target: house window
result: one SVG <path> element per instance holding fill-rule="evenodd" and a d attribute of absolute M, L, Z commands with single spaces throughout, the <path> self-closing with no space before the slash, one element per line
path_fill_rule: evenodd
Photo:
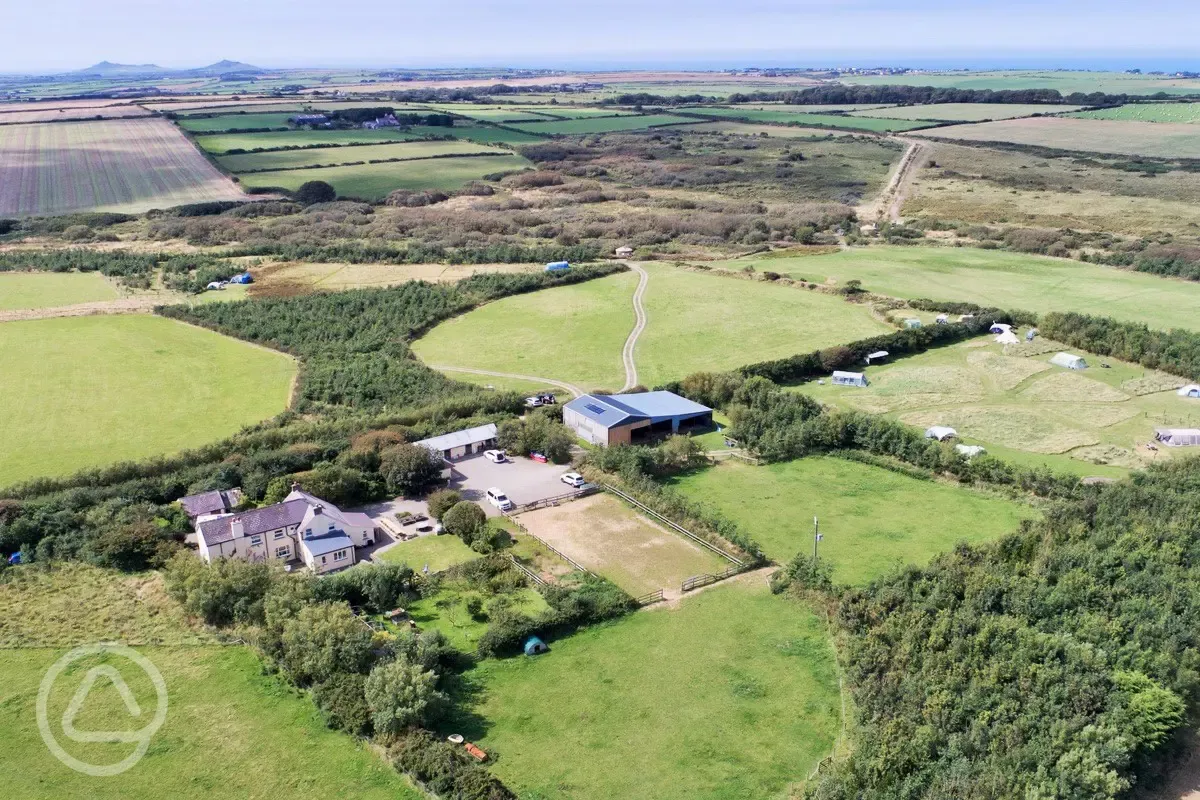
<path fill-rule="evenodd" d="M 311 537 L 312 533 L 312 529 L 310 528 L 306 528 L 305 531 L 305 536 L 307 537 Z"/>
<path fill-rule="evenodd" d="M 327 563 L 327 559 L 326 556 L 322 556 L 321 559 L 321 563 L 323 564 Z"/>
<path fill-rule="evenodd" d="M 261 546 L 263 541 L 261 535 L 255 535 L 251 537 L 250 542 L 252 546 Z"/>
<path fill-rule="evenodd" d="M 274 534 L 274 539 L 278 540 L 283 538 L 284 535 L 282 531 L 275 531 Z"/>
<path fill-rule="evenodd" d="M 288 558 L 290 555 L 290 548 L 286 546 L 282 547 L 276 548 L 275 555 L 276 558 Z"/>
<path fill-rule="evenodd" d="M 335 524 L 331 522 L 330 524 L 329 522 L 328 529 L 329 531 L 333 531 L 335 527 Z"/>
<path fill-rule="evenodd" d="M 334 554 L 334 560 L 335 562 L 343 560 L 346 558 L 346 551 L 342 550 L 343 551 L 336 551 Z"/>

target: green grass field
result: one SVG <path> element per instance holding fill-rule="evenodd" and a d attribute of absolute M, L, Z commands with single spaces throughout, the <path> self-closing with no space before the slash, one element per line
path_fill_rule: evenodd
<path fill-rule="evenodd" d="M 288 129 L 288 120 L 297 114 L 293 112 L 276 112 L 274 113 L 250 113 L 228 114 L 210 117 L 187 117 L 179 119 L 175 123 L 185 130 L 196 133 L 207 133 L 234 130 L 259 129 Z"/>
<path fill-rule="evenodd" d="M 646 263 L 651 276 L 644 300 L 649 322 L 634 351 L 640 382 L 649 385 L 683 377 L 695 371 L 729 369 L 751 361 L 785 356 L 889 331 L 863 308 L 829 295 Z M 505 299 L 445 322 L 415 343 L 415 351 L 426 362 L 553 378 L 581 384 L 583 388 L 619 388 L 623 383 L 621 348 L 633 325 L 631 295 L 637 279 L 631 273 L 581 284 Z"/>
<path fill-rule="evenodd" d="M 1070 116 L 1087 119 L 1122 120 L 1162 123 L 1200 123 L 1200 103 L 1163 103 L 1150 103 L 1130 104 L 1118 107 L 1079 112 Z"/>
<path fill-rule="evenodd" d="M 544 137 L 515 130 L 483 125 L 459 124 L 450 129 L 432 126 L 414 126 L 410 129 L 413 134 L 432 137 L 450 134 L 461 140 L 471 141 L 483 144 L 524 144 L 542 141 Z"/>
<path fill-rule="evenodd" d="M 688 118 L 664 114 L 632 115 L 616 117 L 587 118 L 568 120 L 557 120 L 542 122 L 516 123 L 511 126 L 527 132 L 547 135 L 577 135 L 612 132 L 644 130 L 654 127 L 688 122 Z"/>
<path fill-rule="evenodd" d="M 882 119 L 870 117 L 815 113 L 765 108 L 757 109 L 736 106 L 734 107 L 694 107 L 686 109 L 689 113 L 701 114 L 707 116 L 749 121 L 753 123 L 858 129 L 875 132 L 902 131 L 925 127 L 930 123 L 911 119 Z"/>
<path fill-rule="evenodd" d="M 415 141 L 398 144 L 387 144 L 321 148 L 228 155 L 219 157 L 218 162 L 226 169 L 235 173 L 265 170 L 283 170 L 395 159 L 412 160 L 439 157 L 473 155 L 481 153 L 501 153 L 505 152 L 469 142 L 445 141 Z M 367 164 L 370 168 L 379 165 Z"/>
<path fill-rule="evenodd" d="M 1200 127 L 1190 124 L 1154 123 L 1126 120 L 1083 119 L 1060 117 L 1042 117 L 958 125 L 922 131 L 920 135 L 955 141 L 994 142 L 1094 153 L 1150 156 L 1154 157 L 1200 159 Z"/>
<path fill-rule="evenodd" d="M 547 655 L 485 661 L 464 677 L 477 691 L 471 715 L 442 725 L 445 732 L 459 731 L 475 738 L 496 759 L 492 769 L 521 797 L 539 800 L 610 798 L 641 800 L 781 798 L 831 750 L 839 729 L 839 687 L 834 657 L 820 621 L 809 610 L 792 600 L 773 596 L 761 582 L 722 585 L 684 599 L 679 608 L 647 610 L 552 643 Z"/>
<path fill-rule="evenodd" d="M 960 541 L 980 542 L 1015 530 L 1020 519 L 1034 515 L 1032 509 L 956 486 L 917 479 L 881 468 L 833 457 L 813 457 L 759 467 L 730 462 L 676 479 L 673 485 L 695 500 L 706 502 L 739 524 L 775 560 L 785 563 L 800 552 L 812 553 L 814 515 L 820 519 L 821 530 L 820 556 L 833 565 L 835 581 L 862 586 L 900 564 L 923 564 Z"/>
<path fill-rule="evenodd" d="M 277 678 L 264 675 L 258 658 L 246 647 L 139 648 L 164 676 L 169 706 L 164 725 L 152 739 L 147 754 L 136 766 L 119 776 L 98 778 L 75 772 L 56 760 L 39 735 L 35 710 L 39 684 L 48 668 L 63 654 L 58 650 L 26 649 L 0 651 L 0 771 L 5 775 L 5 796 L 21 800 L 35 800 L 84 796 L 98 800 L 179 797 L 236 798 L 286 796 L 316 800 L 338 795 L 365 798 L 416 800 L 423 795 L 367 748 L 346 735 L 327 729 L 310 701 L 282 685 Z M 125 659 L 110 656 L 107 662 L 93 659 L 78 662 L 56 681 L 48 703 L 52 728 L 68 753 L 99 764 L 116 763 L 133 750 L 131 744 L 75 743 L 66 738 L 58 721 L 87 669 L 105 662 L 118 669 L 146 716 L 156 707 L 157 697 L 145 674 Z M 76 720 L 80 731 L 144 729 L 145 719 L 133 719 L 111 683 L 100 680 L 89 694 Z"/>
<path fill-rule="evenodd" d="M 359 198 L 370 201 L 383 199 L 392 191 L 399 189 L 417 190 L 428 189 L 457 190 L 467 183 L 493 173 L 523 169 L 531 165 L 525 158 L 514 155 L 484 157 L 446 158 L 297 170 L 272 171 L 239 176 L 240 183 L 248 187 L 278 187 L 291 192 L 305 182 L 317 180 L 325 181 L 334 186 L 340 196 Z"/>
<path fill-rule="evenodd" d="M 468 547 L 459 537 L 450 535 L 431 535 L 404 542 L 400 542 L 375 556 L 380 560 L 392 563 L 405 563 L 415 571 L 420 572 L 427 566 L 431 572 L 438 572 L 451 566 L 473 560 L 481 556 Z"/>
<path fill-rule="evenodd" d="M 962 248 L 904 247 L 871 246 L 825 255 L 760 260 L 741 259 L 724 265 L 736 269 L 752 262 L 756 267 L 817 281 L 859 279 L 867 290 L 903 298 L 928 298 L 989 304 L 1008 309 L 1024 309 L 1037 312 L 1070 311 L 1115 317 L 1165 329 L 1174 327 L 1200 330 L 1200 284 L 1072 261 L 1009 252 Z"/>
<path fill-rule="evenodd" d="M 839 81 L 846 84 L 865 85 L 905 85 L 986 90 L 1046 88 L 1058 90 L 1064 94 L 1101 92 L 1113 94 L 1148 95 L 1164 92 L 1168 94 L 1190 94 L 1200 92 L 1200 80 L 1129 74 L 1118 72 L 1000 70 L 990 71 L 923 72 L 900 75 L 886 75 L 840 76 Z"/>
<path fill-rule="evenodd" d="M 485 612 L 494 600 L 479 592 L 465 587 L 456 582 L 450 582 L 434 595 L 413 601 L 405 608 L 410 617 L 422 630 L 433 629 L 441 631 L 453 646 L 465 652 L 474 652 L 479 639 L 488 627 L 488 620 L 473 618 L 467 608 L 467 602 L 473 598 L 483 599 Z M 548 608 L 547 604 L 541 594 L 531 588 L 526 587 L 504 595 L 507 609 L 532 616 Z"/>
<path fill-rule="evenodd" d="M 776 137 L 781 138 L 840 137 L 852 135 L 849 131 L 829 129 L 774 125 L 762 123 L 746 123 L 733 120 L 723 121 L 699 122 L 689 125 L 672 128 L 681 133 L 690 132 L 728 134 L 732 135 Z"/>
<path fill-rule="evenodd" d="M 1080 106 L 1068 105 L 1036 104 L 946 103 L 941 104 L 921 105 L 857 111 L 852 112 L 853 116 L 868 117 L 885 117 L 894 119 L 952 121 L 975 121 L 1007 119 L 1030 116 L 1037 114 L 1051 114 L 1076 111 Z"/>
<path fill-rule="evenodd" d="M 448 320 L 414 343 L 414 352 L 426 363 L 469 367 L 543 377 L 579 383 L 587 390 L 598 388 L 619 389 L 625 380 L 621 359 L 622 346 L 635 322 L 631 297 L 638 277 L 629 272 L 588 282 L 515 296 L 488 304 L 465 315 Z"/>
<path fill-rule="evenodd" d="M 624 116 L 633 114 L 636 112 L 613 107 L 575 107 L 564 105 L 547 105 L 534 106 L 519 106 L 522 110 L 535 113 L 539 116 L 546 116 L 567 119 L 579 119 L 601 117 Z"/>
<path fill-rule="evenodd" d="M 731 369 L 755 361 L 782 357 L 889 332 L 862 307 L 825 294 L 652 264 L 643 265 L 651 276 L 644 299 L 649 324 L 639 339 L 635 354 L 640 381 L 648 386 L 683 377 L 695 371 Z"/>
<path fill-rule="evenodd" d="M 1024 463 L 1036 463 L 1084 475 L 1115 475 L 1170 456 L 1164 451 L 1150 451 L 1141 446 L 1153 439 L 1154 427 L 1194 427 L 1200 424 L 1200 403 L 1176 395 L 1174 389 L 1184 384 L 1185 380 L 1111 359 L 1085 355 L 1092 367 L 1076 372 L 1049 364 L 1050 357 L 1065 347 L 1038 339 L 1033 346 L 1005 347 L 992 342 L 992 337 L 983 337 L 957 345 L 938 349 L 867 370 L 872 385 L 862 389 L 805 383 L 798 389 L 826 403 L 892 416 L 922 429 L 935 424 L 954 427 L 965 442 L 984 445 L 995 455 Z"/>
<path fill-rule="evenodd" d="M 235 149 L 250 150 L 261 148 L 275 148 L 297 146 L 357 144 L 364 143 L 393 142 L 419 138 L 418 134 L 394 130 L 377 130 L 358 129 L 354 130 L 280 131 L 246 134 L 227 133 L 197 136 L 195 141 L 205 151 L 219 155 Z"/>
<path fill-rule="evenodd" d="M 204 330 L 146 314 L 45 319 L 0 323 L 0 373 L 9 377 L 0 386 L 0 486 L 35 476 L 62 475 L 82 468 L 171 453 L 222 438 L 285 409 L 296 367 L 291 358 Z"/>
<path fill-rule="evenodd" d="M 449 103 L 445 104 L 428 104 L 428 108 L 439 112 L 455 114 L 473 119 L 491 122 L 536 121 L 550 119 L 547 115 L 539 112 L 508 105 L 485 106 L 466 103 Z"/>
<path fill-rule="evenodd" d="M 89 302 L 112 300 L 118 298 L 118 292 L 100 273 L 88 273 L 0 272 L 0 310 L 45 308 Z"/>

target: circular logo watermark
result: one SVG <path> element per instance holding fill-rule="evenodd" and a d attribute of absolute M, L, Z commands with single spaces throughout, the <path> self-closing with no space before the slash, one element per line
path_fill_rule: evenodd
<path fill-rule="evenodd" d="M 53 664 L 42 679 L 36 703 L 37 723 L 43 740 L 56 758 L 72 769 L 91 776 L 106 777 L 118 775 L 135 766 L 145 754 L 153 737 L 165 722 L 168 704 L 166 684 L 160 672 L 149 659 L 129 647 L 115 644 L 93 644 L 72 649 Z M 115 764 L 97 765 L 85 762 L 66 752 L 51 728 L 48 708 L 51 693 L 57 680 L 66 669 L 79 660 L 97 655 L 122 658 L 131 662 L 144 672 L 154 687 L 156 694 L 156 708 L 148 724 L 136 731 L 80 731 L 75 726 L 75 721 L 94 685 L 102 678 L 107 679 L 117 691 L 131 717 L 143 718 L 143 711 L 130 687 L 116 667 L 106 664 L 95 666 L 87 671 L 61 717 L 62 736 L 79 743 L 137 743 L 133 752 Z"/>

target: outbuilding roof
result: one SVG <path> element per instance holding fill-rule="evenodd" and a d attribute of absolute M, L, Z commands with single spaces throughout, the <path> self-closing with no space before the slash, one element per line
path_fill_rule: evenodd
<path fill-rule="evenodd" d="M 629 422 L 647 419 L 653 422 L 669 419 L 693 417 L 711 413 L 710 408 L 669 391 L 648 392 L 612 395 L 584 395 L 569 402 L 565 407 L 590 419 L 610 427 Z"/>
<path fill-rule="evenodd" d="M 215 490 L 182 497 L 179 502 L 188 516 L 193 519 L 203 515 L 225 513 L 230 511 L 240 502 L 241 492 L 235 488 L 230 490 Z"/>
<path fill-rule="evenodd" d="M 334 530 L 324 535 L 302 540 L 303 547 L 314 556 L 324 555 L 338 550 L 354 548 L 353 542 L 345 533 L 339 530 Z"/>
<path fill-rule="evenodd" d="M 439 453 L 443 451 L 487 441 L 496 438 L 498 434 L 497 427 L 494 423 L 484 425 L 458 431 L 418 441 L 417 444 Z"/>

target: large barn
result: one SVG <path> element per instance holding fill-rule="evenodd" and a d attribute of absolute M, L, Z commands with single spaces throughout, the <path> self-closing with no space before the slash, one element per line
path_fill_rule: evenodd
<path fill-rule="evenodd" d="M 711 427 L 713 410 L 668 391 L 655 391 L 642 393 L 609 395 L 584 395 L 567 403 L 563 410 L 563 422 L 582 438 L 594 444 L 608 446 L 633 443 L 661 435 Z"/>

